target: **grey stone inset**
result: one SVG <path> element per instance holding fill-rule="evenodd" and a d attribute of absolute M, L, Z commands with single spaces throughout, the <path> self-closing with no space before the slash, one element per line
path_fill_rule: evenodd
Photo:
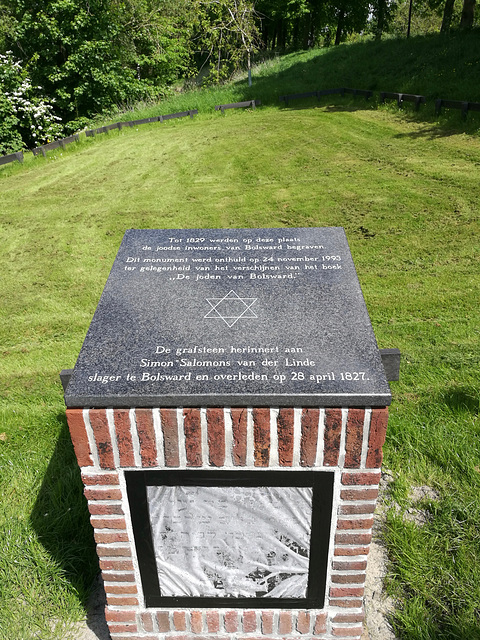
<path fill-rule="evenodd" d="M 345 235 L 342 228 L 286 229 L 128 230 L 124 237 L 65 394 L 66 405 L 109 407 L 152 406 L 385 406 L 392 398 Z"/>
<path fill-rule="evenodd" d="M 150 523 L 161 592 L 163 596 L 305 598 L 308 580 L 312 503 L 312 487 L 213 487 L 191 486 L 148 486 L 147 491 Z"/>

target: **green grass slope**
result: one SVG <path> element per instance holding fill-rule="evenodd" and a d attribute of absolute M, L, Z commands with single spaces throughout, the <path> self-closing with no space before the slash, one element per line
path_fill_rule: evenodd
<path fill-rule="evenodd" d="M 434 102 L 436 98 L 467 101 L 480 101 L 480 30 L 467 33 L 456 32 L 449 36 L 437 35 L 420 36 L 407 39 L 368 40 L 329 48 L 296 53 L 270 59 L 256 66 L 253 71 L 253 85 L 249 88 L 245 73 L 235 81 L 219 87 L 179 93 L 158 105 L 154 105 L 142 110 L 140 117 L 198 108 L 201 113 L 212 113 L 213 105 L 257 98 L 263 105 L 279 107 L 279 95 L 299 93 L 325 88 L 348 87 L 374 90 L 374 97 L 368 102 L 372 109 L 378 105 L 380 92 L 385 91 L 420 94 L 427 97 L 426 106 L 422 106 L 417 118 L 427 118 L 443 125 L 465 127 L 457 110 L 439 119 L 434 117 Z M 360 100 L 342 99 L 337 96 L 322 98 L 321 104 L 358 104 Z M 478 130 L 480 119 L 479 113 L 471 113 L 468 118 L 470 131 Z M 316 105 L 315 98 L 291 104 L 295 107 Z M 414 106 L 407 104 L 404 109 L 411 115 Z M 131 113 L 127 113 L 122 118 L 131 119 Z"/>
<path fill-rule="evenodd" d="M 0 640 L 64 640 L 77 637 L 67 629 L 84 615 L 84 606 L 97 569 L 90 527 L 77 467 L 67 431 L 58 372 L 74 364 L 125 229 L 133 228 L 344 226 L 380 347 L 399 347 L 403 355 L 401 381 L 392 385 L 394 395 L 384 460 L 394 477 L 389 497 L 397 506 L 389 511 L 384 536 L 391 561 L 389 587 L 397 602 L 394 624 L 399 638 L 422 640 L 480 638 L 480 539 L 478 535 L 480 475 L 478 348 L 479 250 L 480 142 L 476 136 L 438 130 L 432 123 L 410 122 L 390 110 L 369 110 L 362 101 L 333 108 L 264 109 L 200 115 L 197 119 L 147 125 L 85 140 L 76 147 L 0 171 L 1 310 L 0 319 Z M 286 80 L 293 58 L 277 61 L 288 69 L 263 80 L 281 94 L 297 90 Z M 416 503 L 410 488 L 420 485 L 432 486 L 439 498 Z M 237 96 L 241 84 L 216 90 L 207 100 L 217 101 L 222 90 Z M 418 509 L 424 514 L 424 525 L 413 523 L 406 515 Z M 195 100 L 195 94 L 177 99 Z"/>

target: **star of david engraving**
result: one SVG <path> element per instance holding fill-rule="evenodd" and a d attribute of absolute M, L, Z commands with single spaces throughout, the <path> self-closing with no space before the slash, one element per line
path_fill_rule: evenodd
<path fill-rule="evenodd" d="M 258 298 L 245 298 L 238 296 L 238 294 L 231 289 L 226 295 L 221 298 L 207 298 L 207 302 L 210 304 L 211 308 L 203 318 L 219 318 L 225 322 L 231 328 L 236 322 L 242 318 L 256 318 L 258 317 L 251 308 Z"/>

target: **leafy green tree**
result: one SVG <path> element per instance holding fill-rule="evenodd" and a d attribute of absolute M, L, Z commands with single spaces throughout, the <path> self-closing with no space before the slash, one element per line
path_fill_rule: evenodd
<path fill-rule="evenodd" d="M 249 65 L 251 54 L 258 49 L 259 34 L 256 22 L 256 13 L 252 2 L 248 0 L 195 0 L 195 11 L 196 17 L 193 24 L 194 36 L 193 40 L 195 49 L 201 57 L 201 68 L 206 67 L 210 69 L 207 80 L 218 82 L 228 77 L 233 72 L 239 69 L 246 60 Z"/>
<path fill-rule="evenodd" d="M 331 15 L 333 15 L 336 27 L 334 44 L 337 45 L 350 33 L 359 32 L 366 27 L 370 11 L 370 3 L 365 0 L 330 0 L 329 5 Z"/>
<path fill-rule="evenodd" d="M 58 112 L 66 120 L 90 116 L 116 104 L 123 104 L 160 93 L 177 77 L 186 73 L 191 57 L 188 19 L 192 20 L 191 3 L 183 0 L 107 0 L 0 0 L 0 15 L 3 19 L 3 41 L 16 55 L 27 61 L 33 83 L 43 86 L 48 95 L 55 97 Z"/>
<path fill-rule="evenodd" d="M 370 7 L 374 34 L 376 39 L 380 40 L 384 32 L 388 32 L 397 9 L 397 2 L 394 0 L 372 0 Z"/>

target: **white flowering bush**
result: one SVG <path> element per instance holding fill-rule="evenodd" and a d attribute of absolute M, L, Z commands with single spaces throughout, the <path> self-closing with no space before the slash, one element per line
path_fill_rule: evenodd
<path fill-rule="evenodd" d="M 54 100 L 49 100 L 41 95 L 41 87 L 33 87 L 26 70 L 22 68 L 22 62 L 13 58 L 12 52 L 8 51 L 0 56 L 0 155 L 18 151 L 24 148 L 32 148 L 62 137 L 63 129 L 60 118 L 54 114 L 52 104 Z"/>

